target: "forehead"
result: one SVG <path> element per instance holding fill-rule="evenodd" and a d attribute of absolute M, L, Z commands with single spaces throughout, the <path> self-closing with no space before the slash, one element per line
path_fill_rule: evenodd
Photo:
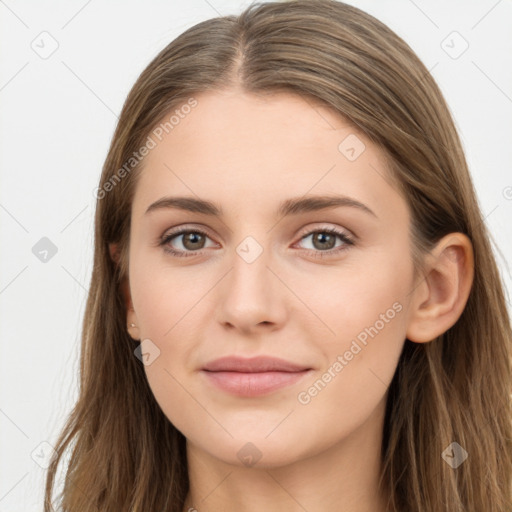
<path fill-rule="evenodd" d="M 355 131 L 343 117 L 317 100 L 296 94 L 285 92 L 266 94 L 245 93 L 238 90 L 225 90 L 203 93 L 194 96 L 195 104 L 194 108 L 187 108 L 185 102 L 173 110 L 179 115 L 182 108 L 183 114 L 174 117 L 172 130 L 168 127 L 162 137 L 188 143 L 187 147 L 192 147 L 194 143 L 222 145 L 225 150 L 234 150 L 235 140 L 238 146 L 245 141 L 245 149 L 259 145 L 259 150 L 263 144 L 276 148 L 282 145 L 281 151 L 296 149 L 298 145 L 325 144 L 329 142 L 324 138 L 330 132 L 335 143 L 340 131 Z"/>
<path fill-rule="evenodd" d="M 217 91 L 194 95 L 195 106 L 190 108 L 175 107 L 151 135 L 155 145 L 144 159 L 143 166 L 134 201 L 134 209 L 141 215 L 144 207 L 164 194 L 195 195 L 224 202 L 243 198 L 258 200 L 260 205 L 268 201 L 281 201 L 284 197 L 338 191 L 375 205 L 374 210 L 378 210 L 384 188 L 389 186 L 384 179 L 386 172 L 380 150 L 335 111 L 309 98 L 290 93 L 281 93 L 265 96 L 233 91 Z M 165 124 L 174 114 L 172 121 Z"/>

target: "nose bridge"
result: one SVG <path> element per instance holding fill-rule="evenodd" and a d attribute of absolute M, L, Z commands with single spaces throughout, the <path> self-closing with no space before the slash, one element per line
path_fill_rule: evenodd
<path fill-rule="evenodd" d="M 248 235 L 235 248 L 231 262 L 231 269 L 222 290 L 223 296 L 220 301 L 221 307 L 221 320 L 247 329 L 262 322 L 277 322 L 280 309 L 279 304 L 279 293 L 276 287 L 276 278 L 269 268 L 272 258 L 267 248 L 254 237 Z"/>
<path fill-rule="evenodd" d="M 264 241 L 260 242 L 252 236 L 246 236 L 235 248 L 235 254 L 233 254 L 230 288 L 235 294 L 247 294 L 255 295 L 252 300 L 258 300 L 260 295 L 265 295 L 265 292 L 269 290 L 271 286 L 269 282 L 272 275 L 268 268 L 270 261 L 270 254 L 267 247 L 263 246 Z"/>

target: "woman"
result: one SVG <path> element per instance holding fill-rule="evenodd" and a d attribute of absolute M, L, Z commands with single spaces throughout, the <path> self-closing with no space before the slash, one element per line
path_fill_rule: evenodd
<path fill-rule="evenodd" d="M 198 511 L 239 510 L 506 512 L 512 508 L 511 331 L 501 282 L 457 132 L 439 88 L 408 45 L 378 20 L 350 5 L 328 0 L 298 0 L 253 5 L 240 15 L 217 18 L 193 26 L 165 48 L 140 75 L 124 105 L 97 191 L 94 267 L 83 328 L 80 397 L 61 436 L 48 474 L 45 511 L 51 510 L 51 495 L 57 466 L 67 448 L 72 449 L 61 504 L 62 510 Z"/>

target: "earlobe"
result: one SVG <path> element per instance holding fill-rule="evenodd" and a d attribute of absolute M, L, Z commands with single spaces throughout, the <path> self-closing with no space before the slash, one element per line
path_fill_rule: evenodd
<path fill-rule="evenodd" d="M 123 296 L 126 309 L 126 316 L 127 330 L 131 338 L 137 341 L 141 340 L 140 339 L 139 330 L 137 317 L 133 307 L 129 285 L 128 280 L 124 279 L 121 285 L 121 289 Z"/>
<path fill-rule="evenodd" d="M 456 323 L 463 311 L 467 302 L 473 281 L 474 273 L 474 258 L 472 244 L 468 237 L 461 233 L 452 233 L 442 238 L 427 258 L 426 274 L 414 290 L 411 302 L 411 308 L 406 336 L 411 341 L 419 343 L 429 342 L 448 330 Z"/>
<path fill-rule="evenodd" d="M 128 332 L 131 338 L 137 341 L 140 340 L 138 324 L 132 301 L 128 279 L 125 275 L 120 286 L 120 290 L 123 300 L 125 306 L 127 327 Z M 112 260 L 118 265 L 120 256 L 118 243 L 109 243 L 109 253 Z"/>
<path fill-rule="evenodd" d="M 119 263 L 119 247 L 117 243 L 109 243 L 109 251 L 111 259 L 117 264 Z"/>

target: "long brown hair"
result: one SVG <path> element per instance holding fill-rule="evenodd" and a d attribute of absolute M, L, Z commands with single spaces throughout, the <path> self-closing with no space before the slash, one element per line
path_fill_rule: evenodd
<path fill-rule="evenodd" d="M 420 271 L 423 257 L 443 235 L 459 231 L 472 241 L 475 267 L 473 284 L 463 313 L 453 327 L 429 343 L 414 343 L 407 339 L 389 390 L 384 430 L 381 482 L 391 491 L 390 512 L 510 512 L 512 508 L 512 332 L 499 273 L 456 128 L 441 92 L 429 72 L 407 44 L 384 24 L 355 7 L 332 0 L 295 0 L 252 4 L 241 14 L 216 18 L 194 25 L 163 49 L 140 75 L 125 101 L 102 173 L 96 209 L 94 263 L 83 325 L 79 397 L 57 442 L 46 481 L 45 512 L 51 512 L 56 472 L 66 450 L 71 452 L 58 508 L 67 512 L 98 511 L 182 511 L 189 484 L 184 436 L 174 427 L 159 408 L 148 385 L 142 364 L 134 355 L 135 344 L 126 331 L 126 308 L 121 287 L 127 275 L 131 204 L 141 165 L 134 153 L 147 143 L 155 127 L 176 108 L 192 103 L 195 94 L 233 86 L 257 95 L 285 91 L 322 103 L 337 111 L 383 150 L 393 179 L 412 212 L 411 241 L 415 266 Z M 457 469 L 446 463 L 441 454 L 455 441 L 470 455 Z M 119 265 L 110 258 L 109 243 L 119 243 Z"/>

